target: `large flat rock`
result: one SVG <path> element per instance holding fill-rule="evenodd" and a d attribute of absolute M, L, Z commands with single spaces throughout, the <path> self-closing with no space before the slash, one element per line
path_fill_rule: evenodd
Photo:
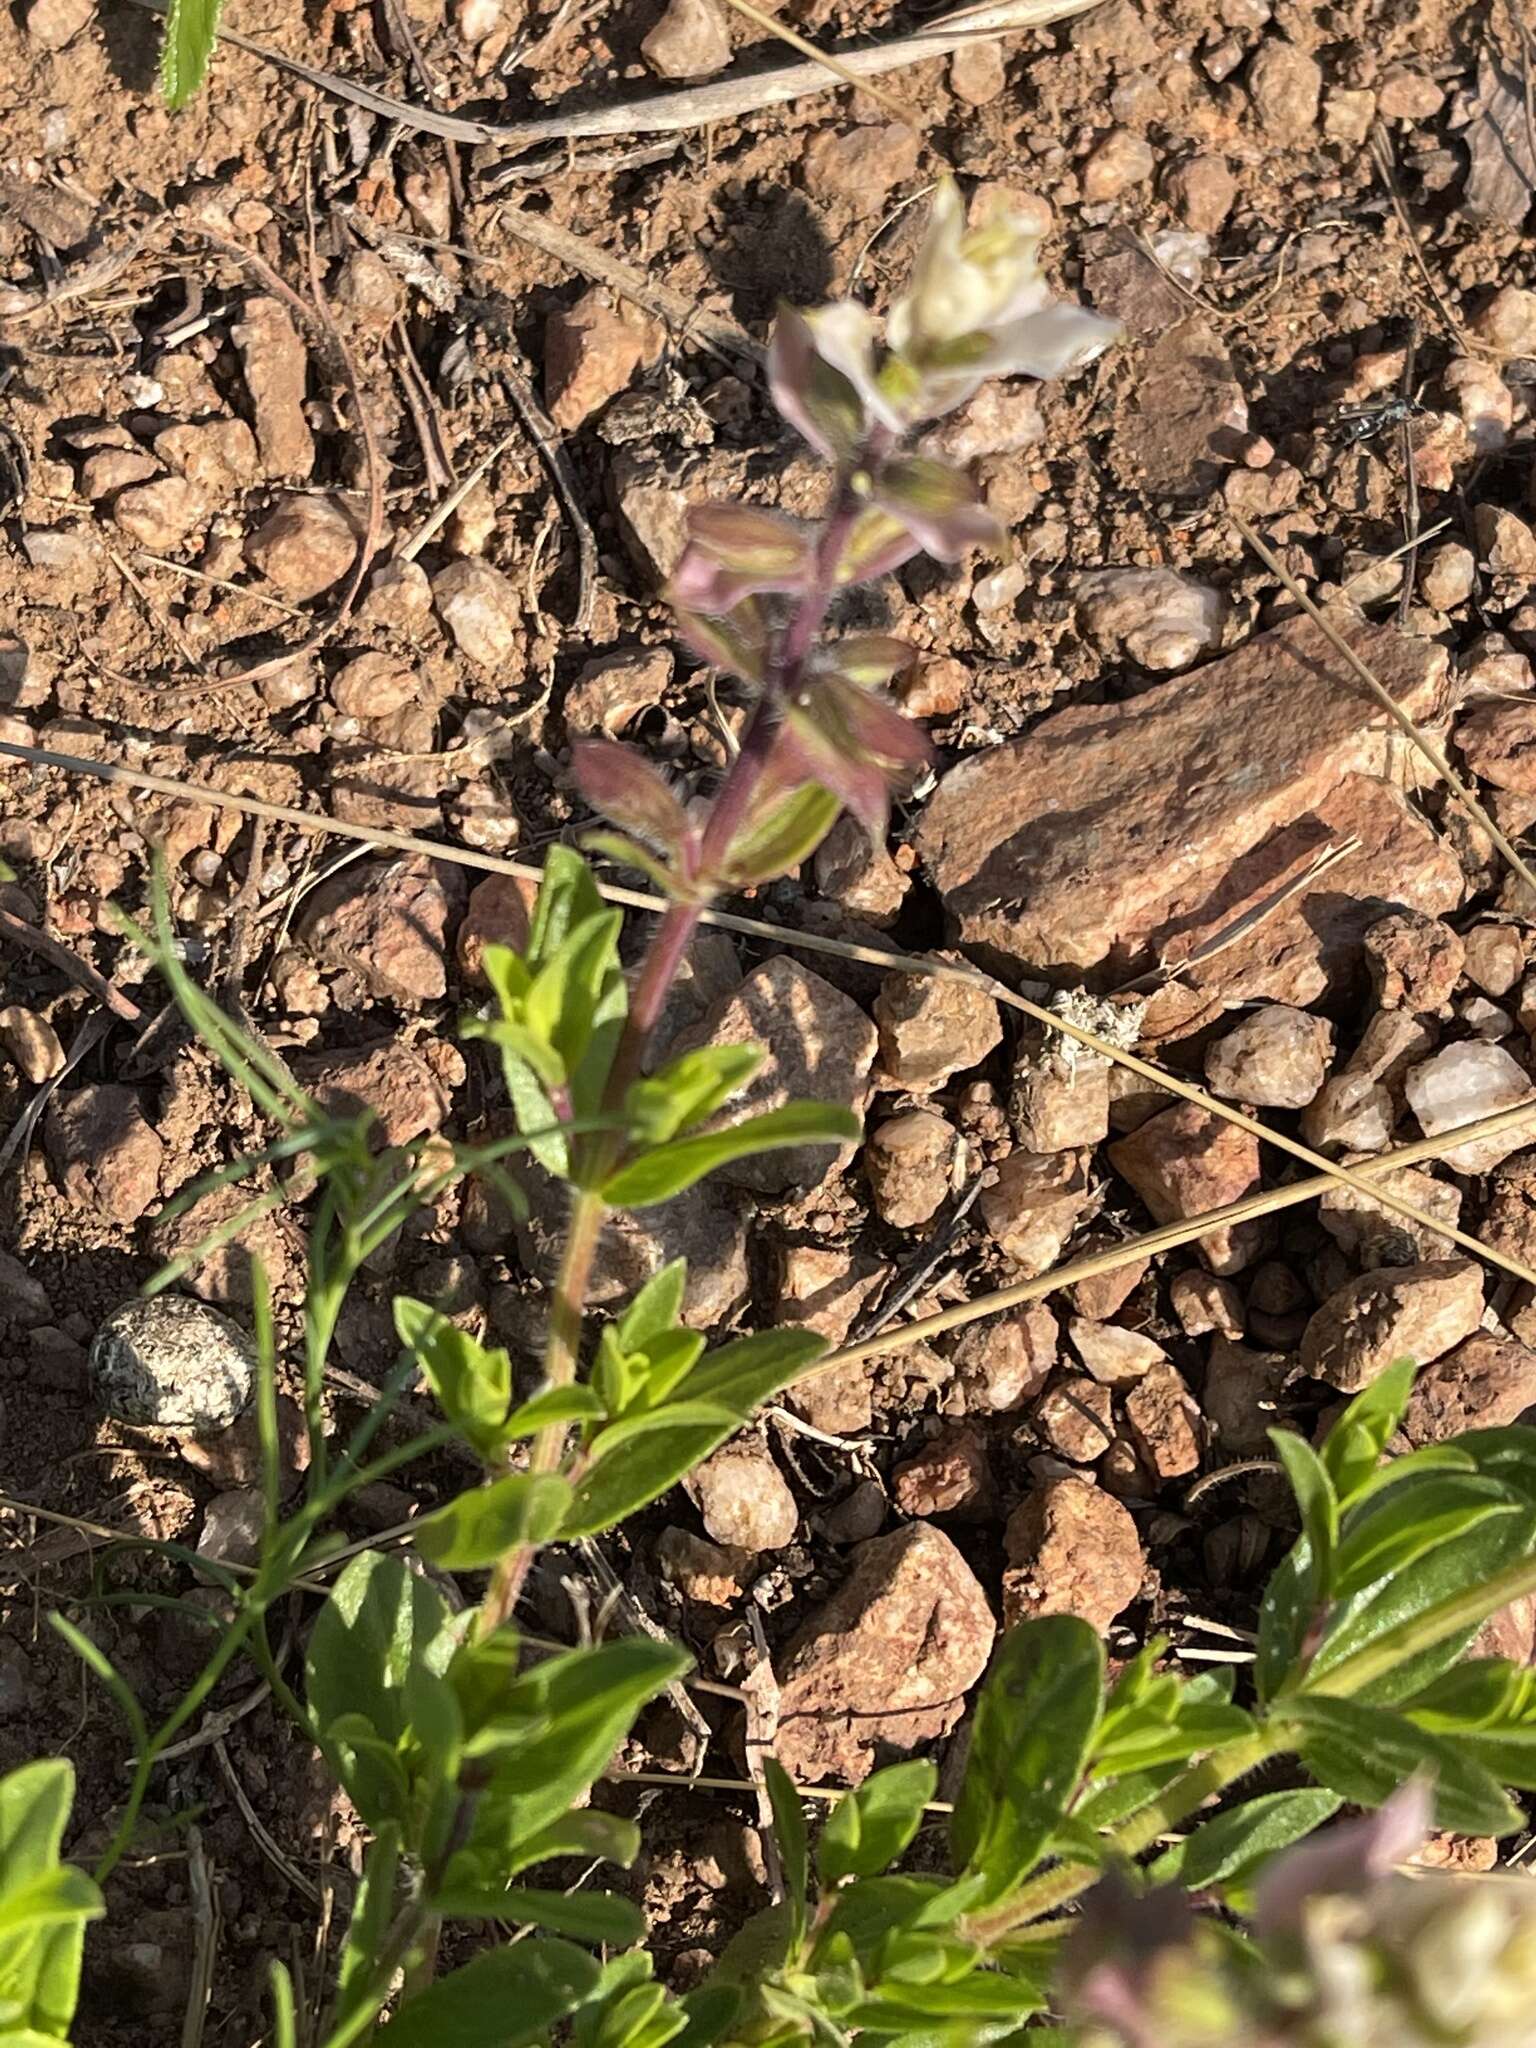
<path fill-rule="evenodd" d="M 1168 942 L 1218 910 L 1232 869 L 1264 841 L 1319 809 L 1348 776 L 1381 776 L 1388 766 L 1395 729 L 1315 626 L 1303 619 L 1254 640 L 1230 656 L 1117 704 L 1072 706 L 1046 718 L 1024 739 L 975 755 L 944 777 L 921 823 L 917 845 L 964 942 L 1000 966 L 1022 966 L 1067 981 L 1113 984 L 1157 964 Z M 1446 650 L 1348 614 L 1336 621 L 1349 642 L 1411 717 L 1424 722 L 1446 709 Z"/>

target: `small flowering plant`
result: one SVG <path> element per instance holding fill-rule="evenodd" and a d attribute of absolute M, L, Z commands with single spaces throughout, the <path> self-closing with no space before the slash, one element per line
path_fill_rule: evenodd
<path fill-rule="evenodd" d="M 854 303 L 779 319 L 769 369 L 779 407 L 832 466 L 827 515 L 813 531 L 745 505 L 700 507 L 672 589 L 682 633 L 703 660 L 736 673 L 756 697 L 739 752 L 710 802 L 687 803 L 642 756 L 604 741 L 577 748 L 578 783 L 607 824 L 589 844 L 652 875 L 668 903 L 633 979 L 619 967 L 619 919 L 574 848 L 551 850 L 523 949 L 486 949 L 494 1002 L 465 1029 L 496 1048 L 516 1130 L 488 1145 L 382 1144 L 368 1117 L 329 1116 L 267 1047 L 217 1012 L 188 975 L 164 903 L 148 949 L 190 1022 L 247 1089 L 274 1136 L 217 1182 L 294 1170 L 313 1203 L 301 1363 L 309 1455 L 301 1504 L 286 1510 L 272 1322 L 260 1284 L 255 1305 L 264 1526 L 248 1570 L 161 1546 L 211 1581 L 228 1612 L 203 1671 L 157 1730 L 93 1636 L 54 1619 L 130 1724 L 136 1766 L 92 1871 L 64 1859 L 73 1783 L 68 1762 L 48 1759 L 0 1779 L 0 2048 L 46 2048 L 70 2035 L 89 1924 L 113 1909 L 106 1883 L 134 1842 L 157 1767 L 243 1653 L 332 1772 L 369 1840 L 326 1998 L 300 1997 L 283 1959 L 271 1962 L 271 2048 L 1015 2048 L 1050 2030 L 1077 2048 L 1502 2048 L 1528 2040 L 1536 1925 L 1517 1884 L 1480 1900 L 1379 1875 L 1425 1825 L 1501 1838 L 1522 1821 L 1508 1787 L 1536 1789 L 1536 1676 L 1504 1659 L 1467 1656 L 1483 1623 L 1536 1590 L 1536 1431 L 1512 1426 L 1389 1457 L 1413 1383 L 1405 1360 L 1350 1402 L 1319 1448 L 1276 1430 L 1301 1533 L 1265 1592 L 1251 1672 L 1178 1673 L 1154 1639 L 1111 1677 L 1098 1633 L 1072 1614 L 1041 1615 L 1003 1638 L 973 1709 L 954 1803 L 938 1808 L 932 1762 L 900 1760 L 839 1797 L 814 1831 L 800 1790 L 769 1757 L 759 1785 L 773 1815 L 773 1894 L 700 1982 L 678 1996 L 657 1980 L 644 1914 L 597 1873 L 636 1865 L 642 1828 L 598 1792 L 642 1710 L 691 1671 L 682 1647 L 646 1633 L 555 1645 L 529 1633 L 519 1609 L 537 1552 L 601 1535 L 657 1499 L 822 1355 L 820 1337 L 782 1326 L 713 1346 L 686 1322 L 687 1267 L 672 1261 L 599 1327 L 588 1306 L 595 1259 L 612 1212 L 665 1202 L 722 1163 L 776 1146 L 850 1143 L 859 1128 L 845 1108 L 811 1102 L 731 1116 L 760 1056 L 754 1047 L 706 1046 L 656 1063 L 650 1040 L 704 906 L 803 861 L 845 807 L 874 834 L 926 743 L 885 692 L 909 656 L 883 636 L 829 634 L 839 593 L 926 551 L 947 562 L 1003 540 L 964 476 L 910 450 L 910 436 L 1005 370 L 1065 371 L 1106 345 L 1108 324 L 1046 296 L 1032 234 L 1004 210 L 968 232 L 958 192 L 941 186 L 913 282 L 884 327 Z M 529 1166 L 564 1189 L 568 1215 L 541 1357 L 517 1362 L 426 1301 L 394 1301 L 400 1363 L 349 1443 L 331 1442 L 324 1399 L 328 1355 L 353 1282 L 414 1213 L 472 1172 L 522 1200 L 507 1167 Z M 452 1442 L 478 1478 L 403 1530 L 411 1550 L 339 1548 L 331 1523 L 353 1493 Z M 379 1433 L 402 1393 L 425 1382 L 443 1420 L 381 1450 Z M 315 1595 L 296 1682 L 268 1622 Z M 157 1279 L 164 1286 L 285 1194 L 270 1190 Z M 1384 1813 L 1370 1832 L 1309 1840 L 1345 1806 Z"/>

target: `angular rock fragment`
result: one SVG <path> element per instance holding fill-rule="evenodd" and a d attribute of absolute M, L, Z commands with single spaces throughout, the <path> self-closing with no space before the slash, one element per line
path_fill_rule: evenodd
<path fill-rule="evenodd" d="M 1369 1271 L 1330 1296 L 1311 1318 L 1302 1339 L 1299 1360 L 1302 1371 L 1350 1394 L 1368 1385 L 1399 1358 L 1410 1357 L 1419 1366 L 1429 1365 L 1477 1329 L 1484 1309 L 1481 1269 L 1468 1260 L 1450 1259 Z"/>
<path fill-rule="evenodd" d="M 793 1779 L 859 1783 L 885 1755 L 908 1753 L 952 1728 L 964 1712 L 967 1692 L 984 1674 L 997 1629 L 982 1588 L 948 1536 L 920 1521 L 858 1546 L 845 1583 L 797 1635 L 783 1660 L 776 1756 Z"/>
<path fill-rule="evenodd" d="M 1359 790 L 1344 818 L 1307 820 L 1351 776 L 1369 777 L 1389 762 L 1386 723 L 1369 699 L 1339 683 L 1336 653 L 1308 622 L 1261 636 L 1221 660 L 1111 706 L 1076 705 L 1046 717 L 1023 739 L 974 755 L 947 774 L 928 805 L 916 842 L 964 942 L 1028 970 L 1076 980 L 1100 975 L 1117 982 L 1159 960 L 1177 933 L 1201 924 L 1220 928 L 1336 841 L 1353 812 L 1379 837 L 1399 800 L 1383 783 Z M 1410 716 L 1432 717 L 1448 671 L 1442 647 L 1348 619 L 1340 629 Z M 1421 888 L 1437 899 L 1421 907 L 1453 908 L 1460 894 L 1460 872 L 1450 856 Z M 1292 983 L 1263 992 L 1293 1003 L 1310 1002 L 1325 984 L 1314 975 L 1304 994 Z M 1362 895 L 1374 895 L 1387 868 L 1377 870 Z M 1338 893 L 1336 870 L 1319 887 Z M 1348 937 L 1358 959 L 1359 930 Z"/>

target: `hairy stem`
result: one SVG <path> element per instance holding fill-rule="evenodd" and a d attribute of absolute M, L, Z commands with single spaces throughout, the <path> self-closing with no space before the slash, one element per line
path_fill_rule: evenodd
<path fill-rule="evenodd" d="M 1174 1782 L 1153 1802 L 1107 1838 L 1107 1845 L 1118 1857 L 1129 1860 L 1143 1853 L 1161 1837 L 1238 1780 L 1292 1746 L 1284 1732 L 1265 1729 L 1216 1750 Z M 1092 1887 L 1103 1874 L 1098 1864 L 1063 1863 L 1028 1882 L 998 1907 L 969 1921 L 969 1932 L 987 1944 L 1064 1906 Z"/>
<path fill-rule="evenodd" d="M 782 635 L 763 695 L 753 713 L 740 748 L 713 803 L 703 835 L 700 863 L 706 876 L 722 864 L 757 795 L 770 760 L 784 705 L 794 696 L 836 590 L 839 567 L 862 502 L 848 474 L 839 477 L 833 501 L 819 537 L 808 583 Z M 598 1190 L 623 1151 L 621 1130 L 589 1136 L 576 1155 L 576 1192 L 554 1293 L 544 1364 L 545 1387 L 563 1386 L 575 1380 L 592 1266 L 607 1210 Z M 668 908 L 652 936 L 631 993 L 629 1009 L 605 1087 L 603 1110 L 616 1115 L 631 1084 L 643 1071 L 646 1053 L 698 925 L 700 905 L 679 902 Z M 481 1609 L 482 1626 L 489 1634 L 511 1620 L 531 1564 L 532 1548 L 521 1544 L 500 1559 Z M 537 1434 L 530 1455 L 531 1471 L 560 1471 L 568 1435 L 566 1425 L 552 1425 Z"/>

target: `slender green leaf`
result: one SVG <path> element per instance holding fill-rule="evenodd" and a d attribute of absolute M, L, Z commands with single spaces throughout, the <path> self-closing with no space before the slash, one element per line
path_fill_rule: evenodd
<path fill-rule="evenodd" d="M 1039 1859 L 1075 1793 L 1088 1760 L 1101 1709 L 1104 1650 L 1097 1632 L 1078 1617 L 1059 1615 L 1028 1621 L 1005 1637 L 984 1682 L 974 1717 L 969 1757 L 950 1831 L 955 1866 L 987 1881 L 987 1903 L 1015 1888 Z"/>
<path fill-rule="evenodd" d="M 1313 1578 L 1312 1592 L 1315 1600 L 1326 1597 L 1332 1586 L 1333 1556 L 1338 1533 L 1338 1504 L 1330 1474 L 1311 1447 L 1296 1432 L 1272 1429 L 1267 1433 L 1295 1494 L 1310 1555 Z"/>
<path fill-rule="evenodd" d="M 1458 1664 L 1405 1704 L 1402 1711 L 1422 1729 L 1451 1740 L 1502 1783 L 1527 1790 L 1536 1789 L 1536 1672 L 1498 1658 Z"/>
<path fill-rule="evenodd" d="M 928 1761 L 911 1761 L 882 1768 L 842 1798 L 834 1808 L 817 1846 L 818 1867 L 824 1884 L 832 1887 L 849 1878 L 868 1878 L 884 1872 L 907 1848 L 921 1825 L 926 1804 L 933 1798 L 937 1782 L 937 1769 Z"/>
<path fill-rule="evenodd" d="M 572 1503 L 560 1530 L 561 1540 L 574 1540 L 610 1528 L 666 1492 L 741 1426 L 741 1416 L 720 1402 L 678 1401 L 652 1413 L 630 1417 L 605 1429 L 590 1446 L 588 1465 L 574 1484 Z"/>
<path fill-rule="evenodd" d="M 650 1340 L 671 1332 L 678 1323 L 686 1291 L 687 1260 L 678 1257 L 662 1266 L 636 1293 L 614 1325 L 617 1340 L 627 1352 L 640 1349 Z"/>
<path fill-rule="evenodd" d="M 509 1474 L 480 1488 L 471 1489 L 413 1525 L 412 1540 L 422 1555 L 446 1570 L 463 1570 L 490 1567 L 515 1545 L 547 1543 L 556 1535 L 572 1500 L 571 1484 L 556 1473 L 524 1473 Z"/>
<path fill-rule="evenodd" d="M 530 1926 L 594 1944 L 625 1948 L 643 1939 L 647 1927 L 643 1914 L 630 1901 L 612 1893 L 583 1891 L 565 1892 L 534 1888 L 489 1886 L 482 1889 L 445 1891 L 433 1897 L 433 1909 L 448 1918 L 493 1919 Z"/>
<path fill-rule="evenodd" d="M 602 1187 L 603 1198 L 612 1207 L 641 1208 L 671 1199 L 722 1164 L 769 1151 L 810 1145 L 852 1143 L 860 1136 L 860 1121 L 840 1105 L 796 1101 L 714 1132 L 677 1139 L 639 1155 L 614 1173 Z"/>
<path fill-rule="evenodd" d="M 1355 1805 L 1379 1806 L 1409 1777 L 1421 1769 L 1433 1775 L 1436 1825 L 1472 1835 L 1500 1836 L 1522 1825 L 1522 1815 L 1490 1774 L 1453 1742 L 1432 1734 L 1392 1710 L 1346 1699 L 1302 1693 L 1288 1698 L 1279 1710 L 1295 1735 L 1299 1752 L 1308 1769 L 1325 1786 Z"/>
<path fill-rule="evenodd" d="M 272 2048 L 298 2048 L 297 2013 L 292 1978 L 286 1966 L 274 1959 L 269 1965 L 269 1981 L 273 2011 L 273 2027 Z"/>
<path fill-rule="evenodd" d="M 1375 1472 L 1386 1446 L 1398 1426 L 1410 1396 L 1416 1369 L 1413 1359 L 1399 1359 L 1351 1401 L 1329 1431 L 1320 1456 L 1341 1506 L 1347 1506 L 1360 1486 Z"/>
<path fill-rule="evenodd" d="M 770 1756 L 763 1760 L 764 1779 L 773 1812 L 774 1834 L 783 1873 L 785 1895 L 792 1917 L 794 1939 L 798 1941 L 805 1924 L 808 1877 L 807 1827 L 800 1793 L 776 1759 Z"/>
<path fill-rule="evenodd" d="M 665 1143 L 684 1130 L 704 1121 L 744 1088 L 763 1062 L 764 1048 L 749 1044 L 704 1046 L 675 1057 L 653 1075 L 632 1084 L 624 1099 L 624 1115 L 636 1141 L 650 1146 Z"/>
<path fill-rule="evenodd" d="M 398 1825 L 387 1823 L 380 1827 L 366 1853 L 362 1876 L 338 1966 L 335 2020 L 338 2025 L 368 2004 L 376 1981 L 378 1956 L 397 1905 L 396 1892 L 400 1861 L 401 1837 Z"/>
<path fill-rule="evenodd" d="M 1304 1788 L 1254 1796 L 1210 1818 L 1153 1863 L 1147 1875 L 1155 1883 L 1179 1883 L 1193 1891 L 1242 1881 L 1265 1860 L 1304 1837 L 1333 1817 L 1344 1802 L 1339 1793 L 1319 1788 Z"/>
<path fill-rule="evenodd" d="M 642 1707 L 690 1668 L 687 1654 L 671 1645 L 640 1637 L 626 1637 L 551 1657 L 518 1674 L 510 1674 L 504 1647 L 496 1641 L 464 1645 L 455 1661 L 453 1677 L 466 1719 L 465 1755 L 484 1784 L 468 1849 L 473 1856 L 483 1851 L 505 1859 L 502 1870 L 527 1847 L 547 1856 L 544 1832 L 569 1812 L 609 1763 Z M 483 1881 L 478 1861 L 473 1882 Z M 446 1882 L 457 1882 L 452 1864 Z"/>
<path fill-rule="evenodd" d="M 576 1384 L 545 1389 L 517 1407 L 504 1424 L 500 1433 L 503 1439 L 509 1442 L 535 1435 L 545 1428 L 602 1420 L 605 1412 L 603 1402 L 592 1388 Z"/>
<path fill-rule="evenodd" d="M 505 1349 L 489 1349 L 429 1305 L 402 1295 L 394 1301 L 394 1319 L 400 1340 L 421 1366 L 446 1417 L 482 1457 L 489 1460 L 501 1443 L 511 1397 L 511 1364 Z"/>
<path fill-rule="evenodd" d="M 1519 1510 L 1499 1481 L 1470 1474 L 1436 1475 L 1373 1497 L 1364 1512 L 1353 1518 L 1336 1556 L 1334 1595 L 1342 1600 L 1378 1581 L 1389 1572 L 1401 1570 L 1492 1515 L 1518 1514 Z"/>
<path fill-rule="evenodd" d="M 394 2019 L 378 2034 L 380 2048 L 516 2048 L 534 2048 L 596 1988 L 599 1975 L 597 1962 L 585 1951 L 554 1938 L 537 1938 L 483 1953 L 404 2002 Z"/>
<path fill-rule="evenodd" d="M 1308 1672 L 1309 1682 L 1325 1676 L 1357 1651 L 1374 1645 L 1451 1597 L 1477 1587 L 1536 1548 L 1536 1514 L 1525 1510 L 1491 1516 L 1442 1544 L 1436 1550 L 1339 1604 Z M 1363 1696 L 1382 1705 L 1412 1696 L 1460 1657 L 1476 1631 L 1469 1628 L 1388 1672 L 1367 1688 Z"/>
<path fill-rule="evenodd" d="M 216 40 L 222 0 L 171 0 L 161 51 L 161 75 L 163 94 L 170 109 L 179 109 L 203 84 Z"/>
<path fill-rule="evenodd" d="M 792 1327 L 762 1331 L 711 1351 L 679 1387 L 680 1398 L 719 1401 L 746 1420 L 754 1410 L 821 1358 L 827 1347 L 824 1339 L 807 1330 Z"/>

